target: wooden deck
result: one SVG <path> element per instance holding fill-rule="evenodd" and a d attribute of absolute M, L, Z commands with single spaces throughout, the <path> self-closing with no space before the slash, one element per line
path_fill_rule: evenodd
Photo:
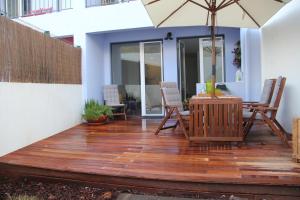
<path fill-rule="evenodd" d="M 217 146 L 209 146 L 194 144 L 190 145 L 178 128 L 174 133 L 170 130 L 162 131 L 158 137 L 153 134 L 160 120 L 131 119 L 127 121 L 117 121 L 101 126 L 93 126 L 81 125 L 48 138 L 0 158 L 0 172 L 14 175 L 40 177 L 50 179 L 70 181 L 77 181 L 115 188 L 128 188 L 151 192 L 156 191 L 173 194 L 180 193 L 200 193 L 209 195 L 230 194 L 237 194 L 251 198 L 275 196 L 279 199 L 300 199 L 300 164 L 293 163 L 291 158 L 292 150 L 283 146 L 277 137 L 271 135 L 267 128 L 256 129 L 250 134 L 246 145 L 240 148 L 228 145 L 221 148 Z"/>

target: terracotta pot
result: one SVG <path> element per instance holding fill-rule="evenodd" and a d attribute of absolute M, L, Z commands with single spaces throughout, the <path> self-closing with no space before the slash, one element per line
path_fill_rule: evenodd
<path fill-rule="evenodd" d="M 103 115 L 99 117 L 98 121 L 101 122 L 106 122 L 108 118 L 108 116 L 107 115 Z"/>
<path fill-rule="evenodd" d="M 101 116 L 96 120 L 88 120 L 86 121 L 90 124 L 103 124 L 107 122 L 108 118 L 108 116 L 107 115 L 103 115 Z"/>

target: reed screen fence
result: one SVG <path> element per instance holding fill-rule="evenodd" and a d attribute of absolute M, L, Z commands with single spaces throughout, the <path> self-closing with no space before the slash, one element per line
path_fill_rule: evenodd
<path fill-rule="evenodd" d="M 63 84 L 81 84 L 81 49 L 69 45 L 62 41 L 53 38 L 10 20 L 4 17 L 0 16 L 0 82 L 50 83 Z"/>

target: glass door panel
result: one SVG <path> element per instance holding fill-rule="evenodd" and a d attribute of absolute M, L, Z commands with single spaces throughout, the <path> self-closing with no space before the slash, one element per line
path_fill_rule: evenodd
<path fill-rule="evenodd" d="M 144 116 L 159 115 L 163 115 L 162 100 L 160 89 L 160 83 L 162 80 L 162 49 L 161 42 L 147 42 L 145 43 L 141 43 L 141 61 L 142 59 L 141 66 L 141 75 L 142 85 L 141 83 L 142 91 L 142 115 Z"/>
<path fill-rule="evenodd" d="M 112 83 L 118 85 L 121 99 L 123 103 L 127 104 L 127 113 L 130 115 L 140 115 L 141 107 L 141 90 L 140 67 L 140 47 L 139 43 L 126 43 L 122 44 L 112 44 L 111 54 Z"/>
<path fill-rule="evenodd" d="M 200 57 L 202 58 L 200 64 L 201 74 L 200 72 L 201 77 L 201 81 L 202 83 L 206 83 L 207 81 L 211 80 L 212 66 L 211 55 L 212 57 L 212 44 L 211 39 L 205 38 L 207 39 L 200 39 Z M 217 57 L 216 62 L 217 60 L 216 67 L 216 82 L 224 82 L 224 67 L 223 60 L 224 56 L 223 51 L 223 39 L 219 38 L 217 38 L 216 45 L 216 55 Z"/>

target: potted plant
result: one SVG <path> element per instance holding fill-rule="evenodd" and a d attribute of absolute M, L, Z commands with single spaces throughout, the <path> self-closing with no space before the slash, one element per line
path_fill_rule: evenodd
<path fill-rule="evenodd" d="M 240 41 L 237 41 L 235 45 L 235 47 L 232 52 L 234 54 L 233 65 L 235 65 L 237 67 L 236 76 L 236 81 L 241 81 L 242 79 L 243 73 L 242 75 L 241 66 L 241 48 Z"/>
<path fill-rule="evenodd" d="M 89 123 L 103 123 L 107 122 L 108 118 L 112 117 L 113 113 L 112 114 L 112 109 L 108 106 L 99 104 L 96 100 L 91 99 L 86 102 L 84 108 L 84 112 L 82 116 L 83 119 Z"/>

